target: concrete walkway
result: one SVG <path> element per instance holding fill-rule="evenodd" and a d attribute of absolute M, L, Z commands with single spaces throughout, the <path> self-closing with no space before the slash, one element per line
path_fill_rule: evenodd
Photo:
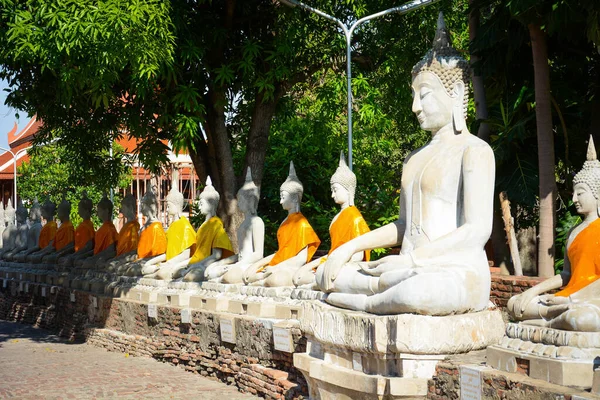
<path fill-rule="evenodd" d="M 190 373 L 174 366 L 161 363 L 151 359 L 130 357 L 126 354 L 112 353 L 90 345 L 69 343 L 46 331 L 15 323 L 0 321 L 0 399 L 44 399 L 48 400 L 63 399 L 196 399 L 210 400 L 215 399 L 242 400 L 257 399 L 253 396 L 239 393 L 235 387 Z"/>

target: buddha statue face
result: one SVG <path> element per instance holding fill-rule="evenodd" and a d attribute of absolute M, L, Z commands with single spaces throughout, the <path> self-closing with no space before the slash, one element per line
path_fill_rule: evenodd
<path fill-rule="evenodd" d="M 27 210 L 24 208 L 22 208 L 22 211 L 17 210 L 17 212 L 15 212 L 13 208 L 10 212 L 7 208 L 6 213 L 7 221 L 12 222 L 16 214 L 16 218 L 18 223 L 21 224 L 25 223 L 27 219 Z"/>
<path fill-rule="evenodd" d="M 443 127 L 452 123 L 452 114 L 455 107 L 462 107 L 464 92 L 464 84 L 459 81 L 454 83 L 454 88 L 451 95 L 447 92 L 439 78 L 436 74 L 428 71 L 424 71 L 415 76 L 412 83 L 413 99 L 412 110 L 416 115 L 420 125 L 423 130 L 436 132 Z"/>
<path fill-rule="evenodd" d="M 175 216 L 181 214 L 183 209 L 183 200 L 184 202 L 183 194 L 176 190 L 172 189 L 169 193 L 166 199 L 167 201 L 167 213 L 171 216 Z"/>
<path fill-rule="evenodd" d="M 347 189 L 344 188 L 341 184 L 337 183 L 334 183 L 331 185 L 332 197 L 336 204 L 341 205 L 348 204 L 350 200 L 350 194 Z"/>
<path fill-rule="evenodd" d="M 91 218 L 92 208 L 92 204 L 90 200 L 88 199 L 83 199 L 79 202 L 78 207 L 78 213 L 81 218 L 85 220 L 87 220 Z"/>
<path fill-rule="evenodd" d="M 199 209 L 201 214 L 206 215 L 210 214 L 213 211 L 213 207 L 207 199 L 201 197 L 198 203 Z"/>
<path fill-rule="evenodd" d="M 242 213 L 256 215 L 257 211 L 257 207 L 258 199 L 251 194 L 247 192 L 242 192 L 241 189 L 238 193 L 237 197 L 238 205 L 237 203 L 238 208 Z"/>
<path fill-rule="evenodd" d="M 120 211 L 127 220 L 131 220 L 135 218 L 135 212 L 136 204 L 135 199 L 130 193 L 123 198 L 121 205 Z"/>
<path fill-rule="evenodd" d="M 35 222 L 33 223 L 38 222 L 41 220 L 42 214 L 39 204 L 35 203 L 34 203 L 29 212 L 29 217 L 30 221 Z M 26 209 L 25 212 L 26 214 Z"/>
<path fill-rule="evenodd" d="M 296 196 L 284 190 L 280 190 L 280 205 L 281 203 L 283 209 L 287 211 L 291 210 L 296 207 L 297 207 L 298 203 L 298 200 Z"/>
<path fill-rule="evenodd" d="M 599 202 L 591 189 L 587 184 L 582 182 L 574 185 L 573 200 L 575 206 L 578 213 L 583 215 L 587 215 L 593 213 L 597 213 Z"/>

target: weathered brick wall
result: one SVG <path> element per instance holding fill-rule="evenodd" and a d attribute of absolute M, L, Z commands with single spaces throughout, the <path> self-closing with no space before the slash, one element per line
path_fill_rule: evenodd
<path fill-rule="evenodd" d="M 91 344 L 135 356 L 151 357 L 161 361 L 178 365 L 186 370 L 236 385 L 240 390 L 260 395 L 269 399 L 300 399 L 307 398 L 308 389 L 304 378 L 293 366 L 292 354 L 278 351 L 273 348 L 272 330 L 269 321 L 246 318 L 235 319 L 236 345 L 220 341 L 220 314 L 201 310 L 192 311 L 190 324 L 181 324 L 180 309 L 158 306 L 156 319 L 148 317 L 148 308 L 146 304 L 97 296 L 93 305 L 91 294 L 75 291 L 75 302 L 71 301 L 69 290 L 57 287 L 55 293 L 46 293 L 46 297 L 42 297 L 38 287 L 31 285 L 29 293 L 17 292 L 15 288 L 16 282 L 11 282 L 12 287 L 0 289 L 0 319 L 30 324 L 34 326 L 49 329 L 70 340 L 86 340 Z M 296 352 L 305 352 L 306 341 L 299 329 L 293 328 L 292 333 Z"/>

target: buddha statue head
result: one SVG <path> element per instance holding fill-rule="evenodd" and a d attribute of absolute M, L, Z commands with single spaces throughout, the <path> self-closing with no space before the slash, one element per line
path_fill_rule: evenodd
<path fill-rule="evenodd" d="M 182 193 L 178 189 L 177 181 L 175 179 L 171 188 L 166 198 L 167 202 L 167 213 L 172 217 L 178 217 L 182 213 L 183 209 L 184 201 L 184 197 Z"/>
<path fill-rule="evenodd" d="M 97 214 L 100 219 L 103 223 L 109 222 L 112 220 L 113 206 L 112 201 L 108 197 L 106 192 L 97 205 Z"/>
<path fill-rule="evenodd" d="M 468 86 L 470 79 L 470 71 L 469 64 L 451 44 L 449 35 L 441 12 L 440 12 L 435 36 L 432 48 L 413 68 L 412 73 L 413 105 L 412 109 L 418 119 L 421 128 L 427 131 L 435 132 L 452 122 L 455 132 L 461 132 L 466 129 L 465 120 L 468 102 Z"/>
<path fill-rule="evenodd" d="M 78 204 L 78 213 L 81 218 L 85 220 L 89 220 L 91 217 L 93 206 L 92 200 L 88 198 L 87 193 L 86 191 L 83 191 L 82 196 Z"/>
<path fill-rule="evenodd" d="M 586 215 L 593 213 L 600 217 L 600 203 L 599 199 L 600 191 L 600 161 L 598 161 L 592 136 L 590 136 L 588 147 L 586 160 L 581 170 L 575 176 L 573 180 L 573 201 L 579 214 Z"/>
<path fill-rule="evenodd" d="M 70 218 L 71 207 L 71 203 L 68 201 L 63 197 L 63 198 L 60 204 L 59 204 L 57 213 L 58 217 L 63 223 L 69 220 Z"/>
<path fill-rule="evenodd" d="M 41 220 L 42 213 L 41 211 L 41 207 L 38 201 L 37 196 L 34 200 L 32 205 L 29 211 L 29 218 L 32 223 L 39 223 Z M 22 206 L 22 202 L 18 202 L 20 203 L 17 206 L 17 213 L 20 206 L 21 208 Z M 25 212 L 27 212 L 26 210 L 25 208 Z"/>
<path fill-rule="evenodd" d="M 127 193 L 123 199 L 121 203 L 121 212 L 126 220 L 129 221 L 135 219 L 136 209 L 136 202 L 135 198 L 131 193 Z"/>
<path fill-rule="evenodd" d="M 212 184 L 211 176 L 207 176 L 206 184 L 203 190 L 199 196 L 199 205 L 200 213 L 204 215 L 215 215 L 220 200 L 220 196 Z"/>
<path fill-rule="evenodd" d="M 289 173 L 287 178 L 285 182 L 281 185 L 280 190 L 280 203 L 284 209 L 289 211 L 292 210 L 299 211 L 299 208 L 301 201 L 303 193 L 303 186 L 301 182 L 298 178 L 294 166 L 293 161 L 290 161 Z"/>
<path fill-rule="evenodd" d="M 41 211 L 42 217 L 47 221 L 52 221 L 56 212 L 56 203 L 52 202 L 48 197 L 42 206 Z"/>
<path fill-rule="evenodd" d="M 157 217 L 157 198 L 154 190 L 151 187 L 144 195 L 141 200 L 141 208 L 142 214 L 146 217 L 147 221 L 155 221 Z"/>
<path fill-rule="evenodd" d="M 258 186 L 254 182 L 252 178 L 251 168 L 248 165 L 245 181 L 243 186 L 238 190 L 237 195 L 238 207 L 242 212 L 247 214 L 256 215 L 260 195 Z"/>
<path fill-rule="evenodd" d="M 330 179 L 332 193 L 332 197 L 336 203 L 342 205 L 346 204 L 351 206 L 354 205 L 354 200 L 357 182 L 355 174 L 351 171 L 347 165 L 343 152 L 341 152 L 340 155 L 339 165 L 335 172 Z"/>

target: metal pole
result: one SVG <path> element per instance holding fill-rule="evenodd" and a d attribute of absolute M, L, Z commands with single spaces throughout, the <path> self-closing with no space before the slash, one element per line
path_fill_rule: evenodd
<path fill-rule="evenodd" d="M 351 72 L 351 41 L 353 33 L 358 26 L 373 19 L 393 13 L 405 14 L 417 9 L 437 2 L 441 0 L 415 0 L 400 6 L 395 7 L 361 18 L 349 27 L 345 25 L 342 21 L 322 11 L 296 0 L 279 0 L 279 2 L 290 7 L 296 7 L 296 6 L 335 22 L 340 26 L 344 33 L 347 47 L 346 51 L 347 61 L 347 88 L 348 132 L 348 165 L 351 171 L 353 167 L 352 156 L 352 98 L 351 81 L 352 77 Z"/>

